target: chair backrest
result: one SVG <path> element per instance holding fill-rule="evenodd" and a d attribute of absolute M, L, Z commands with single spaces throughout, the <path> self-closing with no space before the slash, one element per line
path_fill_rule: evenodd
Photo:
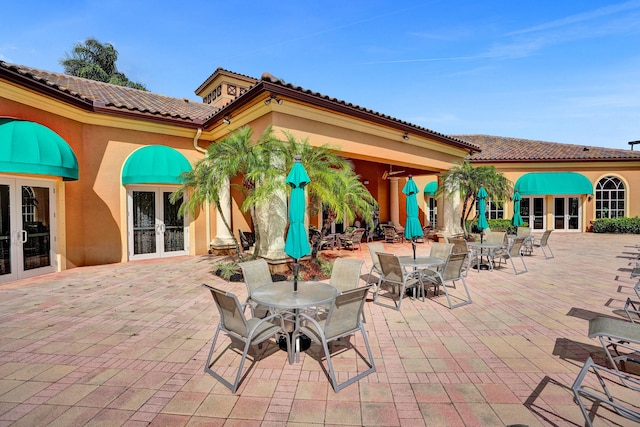
<path fill-rule="evenodd" d="M 448 243 L 434 242 L 431 246 L 430 252 L 430 256 L 435 257 L 441 258 L 446 260 L 452 252 L 454 245 L 453 243 Z"/>
<path fill-rule="evenodd" d="M 392 254 L 384 253 L 377 253 L 380 262 L 380 266 L 385 280 L 402 283 L 404 276 L 404 270 L 401 265 L 399 259 L 396 255 Z"/>
<path fill-rule="evenodd" d="M 451 243 L 454 245 L 452 249 L 452 253 L 464 253 L 468 252 L 467 244 L 466 240 L 459 238 L 453 238 L 449 239 L 449 243 Z"/>
<path fill-rule="evenodd" d="M 502 231 L 498 232 L 499 231 L 489 231 L 486 233 L 486 237 L 485 241 L 488 243 L 505 243 L 505 239 L 507 239 L 507 237 L 506 232 Z"/>
<path fill-rule="evenodd" d="M 386 240 L 395 240 L 397 236 L 397 233 L 394 226 L 388 225 L 384 226 L 383 227 L 383 232 Z"/>
<path fill-rule="evenodd" d="M 370 253 L 371 259 L 374 265 L 379 265 L 379 261 L 377 253 L 380 252 L 384 252 L 385 250 L 384 244 L 380 242 L 371 242 L 367 244 Z"/>
<path fill-rule="evenodd" d="M 324 326 L 325 337 L 329 340 L 333 337 L 339 336 L 346 334 L 359 328 L 362 317 L 362 311 L 365 300 L 371 285 L 363 287 L 345 291 L 338 295 L 333 301 L 330 307 Z"/>
<path fill-rule="evenodd" d="M 545 246 L 547 245 L 549 236 L 553 230 L 546 230 L 543 234 L 540 240 L 540 246 Z"/>
<path fill-rule="evenodd" d="M 246 283 L 248 294 L 251 295 L 254 289 L 264 284 L 273 283 L 271 273 L 267 262 L 264 258 L 259 258 L 254 260 L 242 262 L 238 264 L 242 270 L 245 283 Z"/>
<path fill-rule="evenodd" d="M 203 284 L 211 293 L 214 300 L 219 311 L 221 321 L 224 328 L 241 336 L 247 338 L 248 324 L 243 312 L 242 307 L 237 297 L 233 294 L 205 284 Z"/>
<path fill-rule="evenodd" d="M 352 234 L 351 240 L 352 240 L 354 244 L 357 244 L 361 242 L 364 234 L 365 233 L 365 229 L 363 228 L 357 228 Z"/>
<path fill-rule="evenodd" d="M 455 280 L 459 279 L 462 275 L 462 270 L 467 256 L 467 252 L 462 253 L 455 253 L 450 255 L 447 260 L 443 270 L 442 275 L 444 281 Z"/>
<path fill-rule="evenodd" d="M 525 236 L 520 236 L 522 237 L 516 237 L 513 241 L 509 249 L 509 256 L 512 257 L 517 257 L 521 256 L 521 248 L 526 238 Z"/>
<path fill-rule="evenodd" d="M 525 237 L 530 235 L 531 233 L 531 229 L 528 227 L 523 227 L 519 226 L 518 228 L 517 226 L 516 235 L 518 237 L 523 236 Z"/>
<path fill-rule="evenodd" d="M 361 271 L 364 261 L 362 260 L 343 258 L 337 258 L 334 262 L 330 278 L 329 284 L 337 288 L 339 292 L 349 290 L 358 287 L 361 276 Z"/>

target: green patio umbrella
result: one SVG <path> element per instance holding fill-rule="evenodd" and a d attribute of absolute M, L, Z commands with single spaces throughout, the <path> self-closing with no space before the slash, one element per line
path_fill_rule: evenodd
<path fill-rule="evenodd" d="M 416 195 L 418 192 L 418 188 L 412 178 L 412 175 L 408 175 L 408 180 L 402 191 L 406 196 L 406 212 L 407 218 L 404 233 L 406 239 L 411 240 L 413 249 L 414 260 L 416 256 L 416 245 L 415 238 L 424 236 L 421 224 L 418 218 L 419 209 Z"/>
<path fill-rule="evenodd" d="M 514 202 L 514 214 L 512 219 L 511 222 L 512 225 L 517 227 L 522 225 L 524 222 L 520 212 L 521 196 L 520 196 L 518 191 L 516 191 L 513 196 L 512 199 Z"/>
<path fill-rule="evenodd" d="M 489 194 L 485 190 L 483 185 L 481 185 L 479 190 L 477 194 L 478 218 L 478 222 L 477 227 L 481 234 L 481 243 L 483 240 L 483 230 L 488 229 L 489 225 L 486 216 L 486 203 L 485 201 Z"/>
<path fill-rule="evenodd" d="M 295 162 L 286 179 L 286 183 L 292 187 L 289 205 L 289 227 L 285 244 L 285 253 L 294 259 L 294 291 L 297 291 L 297 287 L 299 266 L 298 262 L 300 258 L 310 254 L 311 250 L 307 233 L 304 223 L 306 204 L 304 187 L 311 181 L 301 161 L 301 156 L 295 156 Z"/>

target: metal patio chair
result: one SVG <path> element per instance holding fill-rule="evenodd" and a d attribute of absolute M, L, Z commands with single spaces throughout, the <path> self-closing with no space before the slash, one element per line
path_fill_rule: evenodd
<path fill-rule="evenodd" d="M 407 289 L 418 288 L 418 293 L 424 302 L 424 287 L 420 277 L 420 270 L 415 270 L 407 271 L 401 264 L 399 259 L 396 255 L 385 253 L 378 253 L 382 273 L 379 278 L 373 301 L 376 304 L 397 310 L 400 310 L 403 297 Z M 378 301 L 384 283 L 390 288 L 382 296 L 388 296 L 393 300 L 394 305 L 385 304 Z M 398 297 L 397 303 L 394 298 Z M 396 295 L 396 288 L 399 290 Z"/>
<path fill-rule="evenodd" d="M 269 307 L 260 305 L 251 300 L 251 297 L 253 290 L 262 285 L 274 283 L 273 282 L 271 274 L 267 261 L 262 258 L 258 258 L 258 259 L 242 262 L 238 264 L 242 271 L 248 294 L 246 302 L 250 303 L 253 315 L 257 317 L 264 317 L 268 315 L 269 311 Z"/>
<path fill-rule="evenodd" d="M 338 295 L 331 303 L 326 319 L 320 320 L 303 313 L 298 316 L 296 329 L 292 340 L 301 335 L 309 337 L 312 341 L 322 346 L 327 364 L 330 381 L 335 392 L 336 392 L 368 375 L 376 371 L 375 364 L 362 319 L 363 306 L 368 292 L 371 286 L 367 286 L 345 291 Z M 368 355 L 368 360 L 352 345 L 357 354 L 367 364 L 367 369 L 339 384 L 331 358 L 330 344 L 338 339 L 352 335 L 359 331 L 361 333 Z"/>
<path fill-rule="evenodd" d="M 384 244 L 380 242 L 372 242 L 367 244 L 370 254 L 372 262 L 372 266 L 369 272 L 367 279 L 367 284 L 369 284 L 372 273 L 374 272 L 379 275 L 383 274 L 382 273 L 379 260 L 377 253 L 384 253 L 385 249 Z"/>
<path fill-rule="evenodd" d="M 422 279 L 432 283 L 434 286 L 434 294 L 437 295 L 440 287 L 444 290 L 449 308 L 452 309 L 472 303 L 471 297 L 462 272 L 468 254 L 465 252 L 463 253 L 457 253 L 449 255 L 445 263 L 440 269 L 436 270 L 427 269 L 422 271 Z M 452 305 L 452 303 L 447 284 L 449 283 L 454 289 L 457 281 L 462 283 L 467 299 L 459 298 L 463 301 Z"/>
<path fill-rule="evenodd" d="M 508 260 L 511 262 L 514 272 L 517 275 L 522 274 L 528 272 L 522 253 L 522 247 L 525 241 L 526 237 L 515 237 L 509 247 L 495 251 L 492 256 L 494 268 L 496 264 L 496 260 L 498 261 L 498 265 L 501 265 L 503 260 L 506 262 Z M 523 270 L 518 271 L 514 262 L 515 257 L 521 260 L 523 266 Z"/>
<path fill-rule="evenodd" d="M 285 337 L 288 349 L 290 349 L 290 337 L 286 330 L 283 317 L 278 313 L 273 314 L 262 319 L 254 317 L 246 318 L 244 312 L 245 304 L 241 304 L 235 295 L 205 284 L 203 284 L 211 293 L 220 314 L 220 318 L 206 363 L 204 370 L 226 386 L 232 393 L 236 392 L 242 378 L 243 367 L 251 345 L 258 345 L 270 338 L 280 335 Z M 212 367 L 221 357 L 224 351 L 212 362 L 215 348 L 220 331 L 244 343 L 243 351 L 234 382 L 230 382 L 214 371 Z M 289 361 L 292 362 L 292 357 L 289 353 Z"/>
<path fill-rule="evenodd" d="M 554 258 L 554 255 L 548 243 L 549 236 L 553 230 L 546 230 L 539 238 L 535 236 L 532 243 L 532 247 L 537 247 L 541 248 L 546 259 Z M 549 251 L 549 257 L 547 254 L 546 249 L 550 250 Z"/>

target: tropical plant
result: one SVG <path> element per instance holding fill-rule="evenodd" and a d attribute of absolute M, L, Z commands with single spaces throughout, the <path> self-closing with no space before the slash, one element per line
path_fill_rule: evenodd
<path fill-rule="evenodd" d="M 436 196 L 445 195 L 445 197 L 453 197 L 458 191 L 462 200 L 462 205 L 460 222 L 460 226 L 464 229 L 465 235 L 468 235 L 467 222 L 472 212 L 476 206 L 476 197 L 481 185 L 484 186 L 489 198 L 499 204 L 504 200 L 508 200 L 512 193 L 512 184 L 502 173 L 497 171 L 494 166 L 484 166 L 474 167 L 466 158 L 464 161 L 455 165 L 449 170 L 443 173 L 441 178 L 442 186 L 439 186 Z M 477 209 L 475 209 L 477 215 Z"/>
<path fill-rule="evenodd" d="M 309 194 L 311 210 L 322 203 L 329 206 L 336 212 L 345 213 L 347 220 L 352 220 L 357 215 L 367 218 L 371 217 L 376 201 L 367 190 L 354 172 L 350 163 L 338 155 L 327 146 L 315 147 L 310 145 L 307 140 L 298 141 L 293 135 L 286 133 L 286 142 L 276 138 L 270 126 L 256 141 L 252 141 L 252 129 L 246 125 L 222 140 L 209 146 L 206 156 L 195 164 L 193 170 L 182 174 L 182 186 L 172 194 L 172 200 L 178 200 L 180 194 L 186 191 L 190 193 L 180 208 L 180 214 L 184 214 L 187 209 L 192 212 L 208 200 L 213 203 L 221 214 L 220 195 L 226 179 L 241 175 L 243 179 L 240 188 L 245 198 L 240 210 L 251 213 L 255 236 L 254 256 L 259 257 L 261 244 L 260 224 L 255 215 L 256 209 L 270 203 L 275 195 L 289 189 L 284 179 L 293 164 L 296 155 L 300 155 L 311 182 L 306 188 Z M 241 254 L 239 245 L 227 218 L 221 215 L 225 226 L 234 240 L 237 252 Z"/>
<path fill-rule="evenodd" d="M 356 174 L 352 163 L 337 154 L 338 149 L 327 145 L 315 147 L 310 144 L 307 138 L 298 141 L 290 132 L 285 132 L 286 139 L 285 144 L 286 168 L 290 169 L 297 155 L 301 156 L 303 164 L 310 178 L 310 183 L 306 186 L 309 198 L 309 210 L 312 215 L 316 215 L 321 206 L 327 207 L 336 221 L 350 223 L 357 217 L 362 218 L 369 223 L 373 222 L 373 213 L 377 205 L 377 202 L 360 180 L 360 176 Z"/>
<path fill-rule="evenodd" d="M 118 56 L 117 50 L 109 43 L 102 43 L 94 38 L 88 38 L 82 43 L 76 43 L 73 47 L 71 54 L 65 54 L 65 58 L 59 61 L 64 69 L 66 74 L 88 79 L 147 91 L 146 87 L 140 83 L 130 81 L 125 74 L 117 70 L 116 63 Z"/>

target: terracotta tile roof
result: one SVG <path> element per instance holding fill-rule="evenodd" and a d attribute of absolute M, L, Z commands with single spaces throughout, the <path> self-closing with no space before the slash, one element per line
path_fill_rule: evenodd
<path fill-rule="evenodd" d="M 76 77 L 72 76 L 4 62 L 0 60 L 0 68 L 14 71 L 27 78 L 46 85 L 61 92 L 84 101 L 91 103 L 95 106 L 122 111 L 123 110 L 164 117 L 191 122 L 202 122 L 219 110 L 215 107 L 204 103 L 192 102 L 186 99 L 170 97 L 149 92 Z"/>
<path fill-rule="evenodd" d="M 640 160 L 640 151 L 608 148 L 532 140 L 485 135 L 453 135 L 453 137 L 478 145 L 482 151 L 468 156 L 469 161 L 486 162 L 529 162 L 552 161 L 603 161 Z"/>
<path fill-rule="evenodd" d="M 222 114 L 224 110 L 232 109 L 237 105 L 242 105 L 243 101 L 259 93 L 263 84 L 269 84 L 271 89 L 278 87 L 288 90 L 289 94 L 296 94 L 302 97 L 306 97 L 308 102 L 368 120 L 373 120 L 409 133 L 424 134 L 448 144 L 460 146 L 477 152 L 478 147 L 475 143 L 455 138 L 372 110 L 364 107 L 284 82 L 268 73 L 264 73 L 259 80 L 252 77 L 232 72 L 219 67 L 206 81 L 210 81 L 218 71 L 255 80 L 257 84 L 221 108 L 199 102 L 191 102 L 185 99 L 170 97 L 153 93 L 29 67 L 0 61 L 0 72 L 6 71 L 18 74 L 22 80 L 34 82 L 83 102 L 96 110 L 110 110 L 118 112 L 130 112 L 144 116 L 169 119 L 192 124 L 218 120 L 214 116 Z"/>
<path fill-rule="evenodd" d="M 448 142 L 452 142 L 456 144 L 472 150 L 478 150 L 478 146 L 474 142 L 463 140 L 451 135 L 446 135 L 418 125 L 387 115 L 378 112 L 364 107 L 317 92 L 312 91 L 299 86 L 288 83 L 266 72 L 261 75 L 261 81 L 267 82 L 293 90 L 297 92 L 311 96 L 321 100 L 328 101 L 333 104 L 364 113 L 404 127 L 409 133 L 416 130 L 441 140 Z"/>

